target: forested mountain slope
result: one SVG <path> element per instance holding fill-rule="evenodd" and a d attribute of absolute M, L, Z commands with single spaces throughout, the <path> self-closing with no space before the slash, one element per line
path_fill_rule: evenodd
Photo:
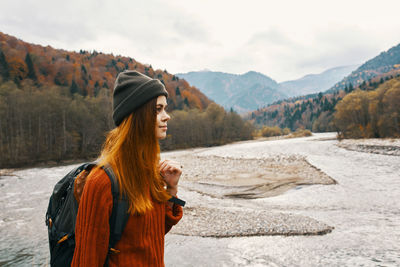
<path fill-rule="evenodd" d="M 170 109 L 181 108 L 186 105 L 189 108 L 205 109 L 211 102 L 207 97 L 196 88 L 189 85 L 186 81 L 168 73 L 166 70 L 154 70 L 151 65 L 142 64 L 130 57 L 116 56 L 95 51 L 90 52 L 81 50 L 79 53 L 57 49 L 47 46 L 46 47 L 25 42 L 14 37 L 0 32 L 0 76 L 4 82 L 10 80 L 19 86 L 27 79 L 31 80 L 36 87 L 47 88 L 53 86 L 67 87 L 71 95 L 77 93 L 83 96 L 97 96 L 103 87 L 106 91 L 111 91 L 116 77 L 118 73 L 126 69 L 136 70 L 149 76 L 158 79 L 163 82 L 167 89 L 170 96 L 169 101 Z"/>
<path fill-rule="evenodd" d="M 278 126 L 282 128 L 289 128 L 293 130 L 300 128 L 304 128 L 316 132 L 335 131 L 339 130 L 334 120 L 334 114 L 336 110 L 336 106 L 348 95 L 356 91 L 369 92 L 374 92 L 379 88 L 385 84 L 392 85 L 392 81 L 400 78 L 400 68 L 377 76 L 368 81 L 364 82 L 356 87 L 350 85 L 342 90 L 329 93 L 321 93 L 283 100 L 274 103 L 264 108 L 252 112 L 247 115 L 248 119 L 257 125 Z M 357 105 L 353 103 L 347 108 L 347 112 L 351 109 L 358 109 Z M 400 102 L 389 102 L 400 109 Z M 380 110 L 385 113 L 385 108 Z M 392 97 L 396 96 L 393 93 Z M 393 127 L 389 125 L 387 127 Z"/>
<path fill-rule="evenodd" d="M 88 51 L 72 52 L 27 43 L 0 32 L 0 168 L 9 167 L 19 167 L 50 162 L 54 163 L 69 160 L 91 160 L 98 156 L 107 132 L 114 127 L 112 117 L 112 94 L 114 80 L 118 72 L 128 69 L 135 69 L 164 83 L 169 93 L 168 108 L 172 118 L 168 124 L 168 137 L 161 144 L 162 148 L 171 149 L 214 145 L 251 138 L 251 126 L 244 122 L 240 116 L 233 112 L 228 112 L 210 100 L 196 88 L 188 84 L 185 80 L 161 70 L 155 70 L 149 65 L 144 65 L 131 58 Z"/>
<path fill-rule="evenodd" d="M 336 105 L 347 95 L 357 90 L 364 91 L 374 91 L 383 84 L 392 80 L 400 76 L 400 44 L 386 51 L 363 64 L 355 71 L 344 79 L 334 87 L 324 92 L 280 100 L 265 107 L 254 111 L 248 114 L 247 118 L 257 125 L 279 126 L 283 128 L 287 127 L 293 130 L 300 128 L 305 128 L 316 132 L 331 131 L 335 131 L 339 129 L 334 120 L 334 114 L 336 110 Z M 374 136 L 380 136 L 384 134 L 377 134 L 375 130 Z M 400 107 L 400 102 L 392 104 Z M 396 126 L 386 125 L 388 127 L 394 127 Z M 382 111 L 386 112 L 385 109 L 379 109 Z M 350 109 L 357 107 L 353 105 Z M 390 121 L 385 120 L 386 124 Z"/>
<path fill-rule="evenodd" d="M 400 68 L 400 44 L 399 44 L 381 53 L 375 57 L 369 60 L 363 64 L 349 75 L 339 82 L 332 87 L 329 92 L 340 90 L 344 90 L 345 87 L 350 85 L 351 83 L 354 88 L 361 84 L 370 80 L 375 77 L 392 71 Z"/>

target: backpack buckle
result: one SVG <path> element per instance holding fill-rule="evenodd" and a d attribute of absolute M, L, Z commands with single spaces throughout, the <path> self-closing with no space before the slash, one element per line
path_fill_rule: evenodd
<path fill-rule="evenodd" d="M 64 236 L 58 241 L 57 240 L 57 244 L 59 244 L 63 242 L 68 239 L 69 235 L 68 234 Z"/>
<path fill-rule="evenodd" d="M 46 225 L 47 226 L 49 227 L 47 228 L 52 228 L 53 224 L 52 219 L 48 216 L 45 221 Z"/>

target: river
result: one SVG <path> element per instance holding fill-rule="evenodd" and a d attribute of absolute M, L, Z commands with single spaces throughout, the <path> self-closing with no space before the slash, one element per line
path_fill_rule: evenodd
<path fill-rule="evenodd" d="M 253 141 L 210 148 L 193 150 L 189 152 L 172 152 L 164 153 L 163 158 L 176 153 L 195 153 L 201 156 L 215 156 L 239 158 L 261 158 L 275 156 L 300 155 L 306 157 L 307 161 L 337 181 L 337 185 L 316 185 L 299 187 L 276 197 L 248 200 L 238 200 L 239 206 L 307 216 L 333 226 L 334 230 L 329 234 L 318 236 L 265 236 L 222 238 L 209 238 L 168 234 L 166 238 L 165 260 L 166 266 L 400 266 L 400 157 L 353 151 L 338 147 L 333 133 L 324 133 L 305 138 L 286 139 L 271 141 Z M 0 266 L 48 266 L 49 257 L 46 228 L 44 222 L 44 218 L 49 196 L 55 183 L 74 166 L 35 168 L 16 171 L 14 176 L 5 176 L 0 178 Z M 199 202 L 204 200 L 195 192 L 191 192 L 181 189 L 180 196 L 187 201 Z M 222 207 L 236 203 L 231 200 L 213 201 Z"/>

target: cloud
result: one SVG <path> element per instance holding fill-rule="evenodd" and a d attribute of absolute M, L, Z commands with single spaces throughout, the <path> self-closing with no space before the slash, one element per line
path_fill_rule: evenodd
<path fill-rule="evenodd" d="M 309 34 L 303 36 L 292 33 L 287 33 L 282 29 L 275 27 L 265 31 L 254 33 L 244 45 L 231 54 L 225 56 L 220 65 L 225 64 L 233 69 L 238 70 L 241 66 L 260 71 L 274 79 L 281 81 L 289 79 L 295 79 L 310 73 L 318 73 L 332 67 L 356 64 L 360 64 L 373 57 L 382 51 L 380 39 L 371 38 L 371 33 L 355 25 L 331 25 L 330 29 L 324 28 L 320 28 Z M 236 67 L 231 67 L 236 63 Z M 388 46 L 382 50 L 388 49 Z"/>
<path fill-rule="evenodd" d="M 3 30 L 7 33 L 13 34 L 17 33 L 22 37 L 37 41 L 43 40 L 45 42 L 72 43 L 78 43 L 87 40 L 91 40 L 95 35 L 92 31 L 89 25 L 81 20 L 81 12 L 72 10 L 71 4 L 61 3 L 56 3 L 53 1 L 42 1 L 40 6 L 37 1 L 28 0 L 21 4 L 21 1 L 8 1 L 3 7 L 0 12 L 0 22 L 3 26 Z"/>
<path fill-rule="evenodd" d="M 326 68 L 334 66 L 357 64 L 362 63 L 379 53 L 381 49 L 379 41 L 371 36 L 371 33 L 357 26 L 332 25 L 332 28 L 328 29 L 321 29 L 317 31 L 314 36 L 312 54 L 310 50 L 307 57 L 296 63 L 297 67 L 310 69 L 315 68 Z"/>
<path fill-rule="evenodd" d="M 283 32 L 278 30 L 275 27 L 267 31 L 261 32 L 256 32 L 249 40 L 246 45 L 251 46 L 259 46 L 259 45 L 263 46 L 268 45 L 283 46 L 290 47 L 295 46 L 295 42 L 291 40 Z"/>
<path fill-rule="evenodd" d="M 275 27 L 271 29 L 254 33 L 243 45 L 239 46 L 236 50 L 224 55 L 220 62 L 220 67 L 227 66 L 236 73 L 243 73 L 252 70 L 258 71 L 263 73 L 274 79 L 280 80 L 285 79 L 282 77 L 289 77 L 298 74 L 298 70 L 295 69 L 296 61 L 302 59 L 309 49 L 306 45 L 291 36 Z"/>
<path fill-rule="evenodd" d="M 145 1 L 123 0 L 72 0 L 68 1 L 46 0 L 2 0 L 0 15 L 1 31 L 13 35 L 26 41 L 71 50 L 94 50 L 128 56 L 157 68 L 166 69 L 171 72 L 183 72 L 207 68 L 220 71 L 236 73 L 244 73 L 250 70 L 259 71 L 279 81 L 294 79 L 310 73 L 317 73 L 336 66 L 362 63 L 394 45 L 400 41 L 400 24 L 398 24 L 398 0 L 382 0 L 384 4 L 378 5 L 361 1 L 349 1 L 340 0 L 326 4 L 318 0 L 292 1 L 283 1 L 272 4 L 267 1 L 236 2 L 232 1 L 149 0 Z"/>
<path fill-rule="evenodd" d="M 34 22 L 30 23 L 27 23 L 20 20 L 8 19 L 1 19 L 0 24 L 5 25 L 10 25 L 5 27 L 6 29 L 5 33 L 12 32 L 16 32 L 23 36 L 29 36 L 29 40 L 42 40 L 45 42 L 56 42 L 62 44 L 66 43 L 73 44 L 78 44 L 84 41 L 90 40 L 94 38 L 95 34 L 86 25 L 82 25 L 78 22 L 74 21 L 62 22 L 49 19 L 35 18 Z"/>
<path fill-rule="evenodd" d="M 180 36 L 182 40 L 187 40 L 193 42 L 205 42 L 209 41 L 209 37 L 207 33 L 201 24 L 191 19 L 188 18 L 184 19 L 180 18 L 175 20 L 173 27 L 174 31 Z"/>

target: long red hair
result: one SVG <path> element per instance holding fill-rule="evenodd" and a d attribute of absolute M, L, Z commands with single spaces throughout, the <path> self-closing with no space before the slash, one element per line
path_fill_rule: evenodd
<path fill-rule="evenodd" d="M 156 97 L 143 105 L 131 114 L 117 127 L 109 132 L 102 149 L 99 166 L 110 164 L 118 179 L 121 191 L 128 199 L 130 204 L 129 212 L 134 213 L 142 214 L 151 209 L 152 209 L 152 199 L 159 202 L 167 201 L 170 197 L 164 187 L 165 184 L 160 175 L 158 169 L 160 148 L 156 134 L 156 109 L 157 99 Z"/>

